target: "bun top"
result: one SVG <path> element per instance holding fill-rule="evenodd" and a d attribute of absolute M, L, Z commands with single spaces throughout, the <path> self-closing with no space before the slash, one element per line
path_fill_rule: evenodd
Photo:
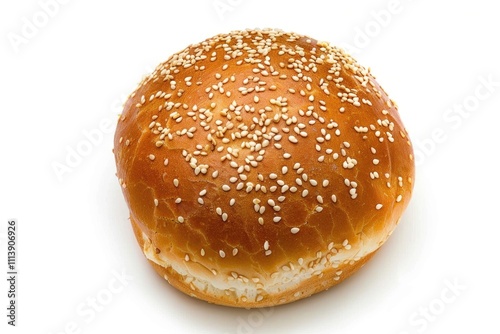
<path fill-rule="evenodd" d="M 253 286 L 260 296 L 286 290 L 286 284 L 296 284 L 344 263 L 354 263 L 378 248 L 393 231 L 410 199 L 413 185 L 414 167 L 411 144 L 398 114 L 396 105 L 386 94 L 369 71 L 340 49 L 301 35 L 274 30 L 247 30 L 222 34 L 193 45 L 173 55 L 143 80 L 126 104 L 117 126 L 114 151 L 117 164 L 117 175 L 134 220 L 155 252 L 147 258 L 174 266 L 177 271 L 224 290 L 233 289 L 247 295 Z"/>

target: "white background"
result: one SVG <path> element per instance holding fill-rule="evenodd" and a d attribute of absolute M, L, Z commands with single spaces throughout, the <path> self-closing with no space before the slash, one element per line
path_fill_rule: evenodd
<path fill-rule="evenodd" d="M 0 89 L 1 93 L 0 230 L 1 255 L 0 314 L 2 333 L 323 333 L 498 333 L 500 329 L 498 300 L 500 296 L 498 265 L 500 167 L 499 163 L 500 51 L 498 45 L 499 19 L 494 2 L 487 0 L 444 2 L 426 0 L 326 1 L 213 0 L 185 1 L 136 1 L 26 0 L 0 3 Z M 182 295 L 153 272 L 137 245 L 128 221 L 128 213 L 117 181 L 111 148 L 115 121 L 123 100 L 143 76 L 171 54 L 215 34 L 248 27 L 278 27 L 347 47 L 363 65 L 371 67 L 381 84 L 399 104 L 401 116 L 413 140 L 418 160 L 416 184 L 413 199 L 398 229 L 373 260 L 355 276 L 334 288 L 299 302 L 267 310 L 242 310 L 210 305 Z M 6 227 L 8 218 L 19 219 L 18 328 L 6 326 Z M 53 164 L 65 164 L 70 151 L 86 145 L 86 133 L 99 133 L 88 154 L 58 178 Z M 92 299 L 97 298 L 99 312 L 92 309 Z M 56 3 L 58 8 L 42 6 L 47 2 Z M 126 275 L 122 282 L 114 278 L 119 274 Z M 29 30 L 29 21 L 39 26 Z"/>

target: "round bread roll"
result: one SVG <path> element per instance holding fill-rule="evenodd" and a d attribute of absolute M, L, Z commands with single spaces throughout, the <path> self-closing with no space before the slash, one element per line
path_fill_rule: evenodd
<path fill-rule="evenodd" d="M 114 147 L 118 178 L 130 211 L 130 219 L 137 239 L 145 255 L 157 272 L 176 288 L 191 296 L 216 304 L 249 308 L 274 306 L 298 300 L 338 284 L 362 267 L 391 235 L 410 200 L 415 176 L 412 146 L 394 103 L 380 86 L 370 72 L 342 50 L 302 35 L 274 30 L 245 30 L 218 35 L 176 53 L 143 80 L 127 101 L 117 125 Z"/>

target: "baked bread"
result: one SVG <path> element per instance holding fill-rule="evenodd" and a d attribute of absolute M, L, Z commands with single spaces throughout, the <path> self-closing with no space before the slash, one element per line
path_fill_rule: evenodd
<path fill-rule="evenodd" d="M 117 125 L 114 147 L 118 178 L 130 211 L 130 219 L 137 239 L 146 257 L 160 275 L 176 288 L 194 297 L 221 305 L 250 308 L 272 306 L 292 302 L 326 289 L 344 280 L 361 267 L 391 235 L 410 200 L 415 176 L 412 146 L 394 103 L 380 86 L 370 72 L 342 50 L 306 36 L 274 30 L 244 30 L 218 35 L 176 53 L 143 80 L 127 101 Z"/>

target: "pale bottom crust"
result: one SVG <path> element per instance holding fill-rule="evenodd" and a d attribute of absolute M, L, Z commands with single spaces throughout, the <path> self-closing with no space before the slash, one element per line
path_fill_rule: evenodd
<path fill-rule="evenodd" d="M 151 256 L 150 245 L 150 241 L 137 223 L 130 217 L 136 238 L 147 259 L 159 275 L 169 282 L 172 286 L 190 296 L 215 304 L 234 307 L 245 308 L 253 308 L 270 307 L 285 304 L 308 297 L 314 294 L 328 289 L 346 279 L 362 267 L 376 252 L 378 248 L 368 253 L 356 261 L 344 261 L 333 267 L 329 267 L 323 270 L 321 274 L 309 276 L 298 284 L 291 286 L 283 291 L 267 294 L 266 297 L 260 300 L 253 298 L 247 298 L 232 292 L 227 289 L 222 289 L 218 288 L 206 280 L 196 282 L 197 278 L 192 276 L 187 277 L 174 269 L 174 266 Z M 342 272 L 341 277 L 336 273 Z"/>

